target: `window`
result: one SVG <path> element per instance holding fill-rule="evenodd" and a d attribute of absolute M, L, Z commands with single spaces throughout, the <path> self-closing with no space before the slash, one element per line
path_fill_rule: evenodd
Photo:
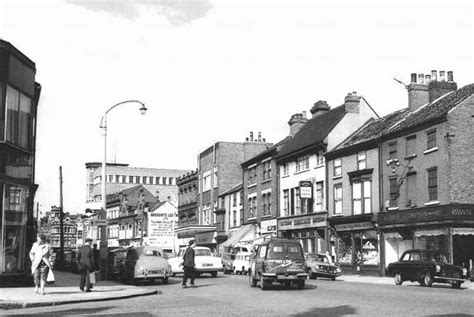
<path fill-rule="evenodd" d="M 261 179 L 266 180 L 271 179 L 271 163 L 272 162 L 268 161 L 264 163 L 263 164 L 263 178 Z"/>
<path fill-rule="evenodd" d="M 406 195 L 407 199 L 406 203 L 406 207 L 412 207 L 416 206 L 416 172 L 412 172 L 414 173 L 407 173 L 406 182 L 406 188 L 405 186 L 406 191 Z"/>
<path fill-rule="evenodd" d="M 140 177 L 139 176 L 135 176 L 135 183 L 140 183 Z"/>
<path fill-rule="evenodd" d="M 146 176 L 142 176 L 142 182 L 143 184 L 147 184 L 147 177 Z"/>
<path fill-rule="evenodd" d="M 357 180 L 352 183 L 352 200 L 353 198 L 352 206 L 354 215 L 371 213 L 371 180 Z"/>
<path fill-rule="evenodd" d="M 296 173 L 297 172 L 303 171 L 309 169 L 309 155 L 305 155 L 300 157 L 297 159 L 296 169 Z"/>
<path fill-rule="evenodd" d="M 438 199 L 437 192 L 437 168 L 430 168 L 432 169 L 428 169 L 428 195 L 429 201 L 435 201 Z"/>
<path fill-rule="evenodd" d="M 233 196 L 233 206 L 237 206 L 237 193 L 233 193 L 232 198 Z"/>
<path fill-rule="evenodd" d="M 271 193 L 267 193 L 262 195 L 263 214 L 264 215 L 269 215 L 271 212 Z"/>
<path fill-rule="evenodd" d="M 301 205 L 300 190 L 298 186 L 294 191 L 294 198 L 295 214 L 298 215 L 301 213 Z"/>
<path fill-rule="evenodd" d="M 115 183 L 119 183 L 120 181 L 120 175 L 115 175 Z"/>
<path fill-rule="evenodd" d="M 128 181 L 129 183 L 133 183 L 133 176 L 128 176 Z"/>
<path fill-rule="evenodd" d="M 257 175 L 256 166 L 255 166 L 248 169 L 248 185 L 251 185 L 256 183 L 257 181 Z"/>
<path fill-rule="evenodd" d="M 213 171 L 213 184 L 214 188 L 218 187 L 218 173 L 217 166 L 214 166 Z"/>
<path fill-rule="evenodd" d="M 406 157 L 417 154 L 416 153 L 416 135 L 414 135 L 406 138 Z"/>
<path fill-rule="evenodd" d="M 335 185 L 334 186 L 334 213 L 337 214 L 341 214 L 342 212 L 342 184 L 337 184 Z"/>
<path fill-rule="evenodd" d="M 174 178 L 170 177 L 168 179 L 168 185 L 173 185 L 173 179 Z"/>
<path fill-rule="evenodd" d="M 316 211 L 323 211 L 324 190 L 324 182 L 317 182 L 316 185 L 316 207 Z"/>
<path fill-rule="evenodd" d="M 394 207 L 398 206 L 398 182 L 396 178 L 390 178 L 389 181 L 390 198 L 389 205 L 390 207 Z"/>
<path fill-rule="evenodd" d="M 111 183 L 113 182 L 113 175 L 108 175 L 108 182 Z"/>
<path fill-rule="evenodd" d="M 287 189 L 285 190 L 283 190 L 283 215 L 281 216 L 286 216 L 288 215 L 289 207 L 289 190 Z"/>
<path fill-rule="evenodd" d="M 252 197 L 250 197 L 248 198 L 249 210 L 249 216 L 251 217 L 255 217 L 256 215 L 257 203 L 256 196 Z"/>
<path fill-rule="evenodd" d="M 32 148 L 33 128 L 33 120 L 31 99 L 17 91 L 17 90 L 7 85 L 6 94 L 6 133 L 5 137 L 6 141 L 10 142 L 23 148 L 30 149 Z M 2 119 L 2 131 L 0 135 L 3 141 L 3 118 Z M 4 107 L 1 115 L 3 117 L 4 113 Z M 0 88 L 3 92 L 3 87 Z M 3 99 L 1 103 L 3 103 Z"/>
<path fill-rule="evenodd" d="M 148 182 L 149 184 L 153 184 L 154 177 L 153 179 L 153 177 L 149 177 Z"/>
<path fill-rule="evenodd" d="M 159 185 L 160 183 L 160 177 L 155 177 L 155 184 Z"/>
<path fill-rule="evenodd" d="M 319 150 L 316 156 L 316 164 L 317 166 L 321 166 L 324 165 L 324 160 L 323 151 L 321 150 Z"/>
<path fill-rule="evenodd" d="M 208 172 L 203 173 L 203 191 L 207 191 L 211 189 L 211 175 L 210 171 L 206 171 Z M 165 179 L 166 178 L 162 179 L 165 180 Z"/>
<path fill-rule="evenodd" d="M 357 154 L 357 162 L 358 170 L 363 170 L 367 168 L 366 159 L 366 152 L 364 151 L 362 151 Z"/>
<path fill-rule="evenodd" d="M 233 227 L 236 227 L 237 225 L 237 212 L 235 209 L 233 212 Z"/>
<path fill-rule="evenodd" d="M 342 176 L 342 159 L 340 158 L 336 158 L 334 161 L 334 177 Z"/>
<path fill-rule="evenodd" d="M 427 132 L 427 149 L 431 149 L 436 147 L 436 130 L 432 130 Z"/>
<path fill-rule="evenodd" d="M 289 175 L 289 164 L 290 166 L 289 162 L 288 162 L 284 164 L 283 169 L 283 176 L 285 176 Z"/>
<path fill-rule="evenodd" d="M 389 159 L 396 159 L 397 157 L 397 142 L 395 141 L 396 142 L 391 142 L 388 144 L 389 150 Z"/>

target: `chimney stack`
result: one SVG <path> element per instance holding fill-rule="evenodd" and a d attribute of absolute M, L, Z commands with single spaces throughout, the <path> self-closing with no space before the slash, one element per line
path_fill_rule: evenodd
<path fill-rule="evenodd" d="M 453 72 L 448 70 L 447 75 L 447 82 L 445 76 L 445 71 L 439 71 L 439 81 L 431 81 L 428 86 L 429 90 L 429 102 L 433 102 L 433 101 L 450 92 L 457 90 L 457 84 L 453 80 Z"/>
<path fill-rule="evenodd" d="M 417 75 L 416 73 L 412 73 L 411 76 L 411 83 L 416 83 L 417 81 Z"/>
<path fill-rule="evenodd" d="M 258 142 L 261 142 L 261 132 L 258 132 Z"/>
<path fill-rule="evenodd" d="M 253 142 L 253 131 L 251 131 L 250 134 L 250 142 Z"/>
<path fill-rule="evenodd" d="M 457 89 L 457 85 L 453 80 L 453 75 L 452 71 L 447 72 L 447 82 L 445 78 L 445 71 L 439 71 L 439 78 L 437 70 L 431 70 L 431 76 L 427 74 L 427 75 L 412 73 L 411 76 L 411 83 L 407 86 L 408 94 L 408 101 L 409 109 L 413 111 L 426 104 L 432 102 L 445 94 Z"/>
<path fill-rule="evenodd" d="M 424 84 L 424 76 L 425 75 L 421 74 L 411 73 L 412 81 L 407 87 L 408 93 L 408 105 L 409 109 L 413 111 L 417 109 L 423 105 L 428 103 L 429 101 L 428 84 Z M 434 80 L 436 79 L 436 71 L 433 71 L 432 74 L 431 79 Z M 418 75 L 418 82 L 416 79 Z M 413 82 L 413 77 L 415 79 Z"/>
<path fill-rule="evenodd" d="M 448 71 L 447 74 L 447 78 L 448 82 L 452 82 L 454 81 L 453 78 L 453 71 Z"/>
<path fill-rule="evenodd" d="M 445 81 L 445 71 L 440 71 L 439 73 L 440 81 Z"/>
<path fill-rule="evenodd" d="M 292 116 L 288 122 L 288 123 L 290 127 L 290 136 L 292 136 L 293 137 L 308 120 L 307 118 L 304 118 L 302 113 L 298 113 L 293 115 Z"/>
<path fill-rule="evenodd" d="M 312 118 L 314 118 L 330 110 L 330 108 L 326 101 L 318 100 L 311 109 L 310 111 L 312 115 Z M 306 113 L 304 112 L 303 112 L 304 114 Z M 305 117 L 306 119 L 306 116 Z"/>
<path fill-rule="evenodd" d="M 346 112 L 351 113 L 359 113 L 359 106 L 361 97 L 357 95 L 357 92 L 352 92 L 354 93 L 348 93 L 344 100 L 345 108 Z"/>

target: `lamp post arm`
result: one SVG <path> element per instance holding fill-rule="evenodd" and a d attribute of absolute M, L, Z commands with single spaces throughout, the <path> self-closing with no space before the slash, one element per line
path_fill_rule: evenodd
<path fill-rule="evenodd" d="M 120 105 L 127 103 L 138 103 L 146 110 L 145 105 L 143 102 L 136 100 L 127 100 L 118 103 L 112 106 L 107 110 L 105 111 L 104 115 L 101 119 L 101 122 L 100 127 L 105 129 L 106 127 L 106 117 L 108 113 L 109 112 L 113 109 Z"/>

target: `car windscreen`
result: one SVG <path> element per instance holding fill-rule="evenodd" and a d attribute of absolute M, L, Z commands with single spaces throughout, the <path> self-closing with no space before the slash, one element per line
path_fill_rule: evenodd
<path fill-rule="evenodd" d="M 278 242 L 280 243 L 275 243 L 270 245 L 269 247 L 268 254 L 267 258 L 272 259 L 285 259 L 286 257 L 293 258 L 298 258 L 302 257 L 302 252 L 301 247 L 298 243 L 294 243 Z"/>
<path fill-rule="evenodd" d="M 195 256 L 212 256 L 212 254 L 210 250 L 204 249 L 195 249 Z"/>
<path fill-rule="evenodd" d="M 160 252 L 156 250 L 144 250 L 143 255 L 148 256 L 162 256 Z"/>
<path fill-rule="evenodd" d="M 423 252 L 422 255 L 422 260 L 425 261 L 439 262 L 444 263 L 448 263 L 447 258 L 444 254 L 439 252 L 433 251 L 429 251 L 427 252 Z"/>
<path fill-rule="evenodd" d="M 228 260 L 233 260 L 235 259 L 235 255 L 229 254 L 224 254 L 223 257 L 223 259 Z"/>

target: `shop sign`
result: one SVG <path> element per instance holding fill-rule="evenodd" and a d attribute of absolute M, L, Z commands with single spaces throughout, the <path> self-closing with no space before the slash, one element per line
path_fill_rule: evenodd
<path fill-rule="evenodd" d="M 196 245 L 211 244 L 215 243 L 214 238 L 215 231 L 210 231 L 212 232 L 206 232 L 196 233 L 195 238 Z"/>
<path fill-rule="evenodd" d="M 161 212 L 157 211 L 155 212 L 148 213 L 148 224 L 149 228 L 148 235 L 148 241 L 150 245 L 157 245 L 163 247 L 169 247 L 173 245 L 175 226 L 177 222 L 177 213 L 173 212 Z"/>
<path fill-rule="evenodd" d="M 340 224 L 334 225 L 336 231 L 352 231 L 357 230 L 370 229 L 374 228 L 373 223 L 371 222 L 355 222 L 357 223 Z"/>
<path fill-rule="evenodd" d="M 474 205 L 446 205 L 444 206 L 437 206 L 414 209 L 397 211 L 385 212 L 377 214 L 377 217 L 379 225 L 386 225 L 402 223 L 428 222 L 432 221 L 455 220 L 474 220 Z"/>
<path fill-rule="evenodd" d="M 308 216 L 300 217 L 292 219 L 282 219 L 278 220 L 278 230 L 289 230 L 305 228 L 314 227 L 326 227 L 326 216 L 318 216 L 312 215 L 314 216 Z"/>
<path fill-rule="evenodd" d="M 474 235 L 474 228 L 452 228 L 452 234 L 463 235 Z"/>
<path fill-rule="evenodd" d="M 312 187 L 312 183 L 309 181 L 300 181 L 300 198 L 305 199 L 312 199 L 312 191 L 313 193 Z"/>
<path fill-rule="evenodd" d="M 276 219 L 273 219 L 269 220 L 261 221 L 261 233 L 264 234 L 276 232 L 277 225 L 277 221 Z"/>

